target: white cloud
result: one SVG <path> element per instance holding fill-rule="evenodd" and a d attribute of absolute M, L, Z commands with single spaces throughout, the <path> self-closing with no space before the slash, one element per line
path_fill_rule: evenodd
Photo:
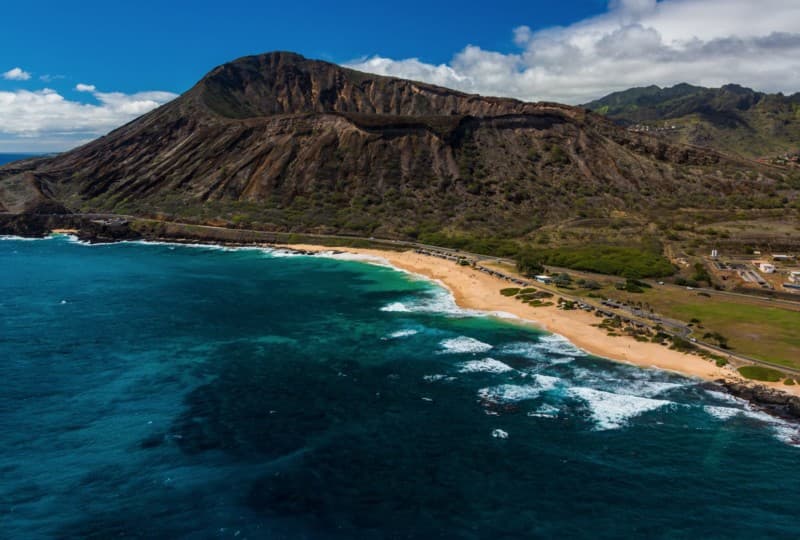
<path fill-rule="evenodd" d="M 97 90 L 96 89 L 95 85 L 91 85 L 80 83 L 79 83 L 75 86 L 75 90 L 79 92 L 94 92 Z"/>
<path fill-rule="evenodd" d="M 24 141 L 28 142 L 28 149 L 64 150 L 101 135 L 175 98 L 176 94 L 158 91 L 129 94 L 117 92 L 98 92 L 93 85 L 78 85 L 77 90 L 92 93 L 98 104 L 85 103 L 69 100 L 54 90 L 46 88 L 34 91 L 24 90 L 0 91 L 0 149 L 19 148 L 25 147 Z"/>
<path fill-rule="evenodd" d="M 31 78 L 31 74 L 25 71 L 18 67 L 15 67 L 3 73 L 2 77 L 7 80 L 22 81 L 28 80 Z"/>
<path fill-rule="evenodd" d="M 520 49 L 518 53 L 504 54 L 468 45 L 447 64 L 433 65 L 414 59 L 395 60 L 378 56 L 353 62 L 349 67 L 375 73 L 414 79 L 486 95 L 504 95 L 532 101 L 541 100 L 582 103 L 614 91 L 636 86 L 655 84 L 664 86 L 684 82 L 708 86 L 718 86 L 731 82 L 769 91 L 795 92 L 800 90 L 800 2 L 795 0 L 645 0 L 611 0 L 606 13 L 566 26 L 533 31 L 527 25 L 513 29 L 513 41 Z"/>

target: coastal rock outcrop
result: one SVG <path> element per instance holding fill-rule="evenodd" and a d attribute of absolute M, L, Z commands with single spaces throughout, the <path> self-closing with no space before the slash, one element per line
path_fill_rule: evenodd
<path fill-rule="evenodd" d="M 794 396 L 778 390 L 761 385 L 748 384 L 748 383 L 720 380 L 716 383 L 732 395 L 745 400 L 774 415 L 779 417 L 796 421 L 800 421 L 800 397 Z"/>

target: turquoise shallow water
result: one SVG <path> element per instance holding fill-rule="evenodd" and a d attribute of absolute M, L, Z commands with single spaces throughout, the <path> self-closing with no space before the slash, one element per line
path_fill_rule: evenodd
<path fill-rule="evenodd" d="M 250 250 L 135 244 L 84 246 L 63 237 L 37 241 L 0 240 L 0 510 L 3 537 L 14 538 L 601 538 L 799 538 L 800 448 L 790 444 L 798 429 L 751 410 L 731 397 L 702 390 L 694 381 L 664 372 L 638 369 L 587 356 L 563 340 L 503 320 L 459 311 L 443 289 L 388 268 L 355 261 Z"/>

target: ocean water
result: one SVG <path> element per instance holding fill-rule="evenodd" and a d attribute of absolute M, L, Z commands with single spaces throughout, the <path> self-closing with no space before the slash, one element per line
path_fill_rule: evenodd
<path fill-rule="evenodd" d="M 0 242 L 0 532 L 3 538 L 305 538 L 309 539 L 448 538 L 800 538 L 800 448 L 792 444 L 798 429 L 762 414 L 731 397 L 702 389 L 695 381 L 661 371 L 639 369 L 588 356 L 564 340 L 508 321 L 457 309 L 448 293 L 431 282 L 385 267 L 343 258 L 296 256 L 284 252 L 132 243 L 88 247 L 63 236 L 44 240 L 6 239 Z"/>
<path fill-rule="evenodd" d="M 9 153 L 0 153 L 0 165 L 15 161 L 30 158 L 36 156 L 40 154 L 18 154 L 20 153 L 15 154 Z"/>

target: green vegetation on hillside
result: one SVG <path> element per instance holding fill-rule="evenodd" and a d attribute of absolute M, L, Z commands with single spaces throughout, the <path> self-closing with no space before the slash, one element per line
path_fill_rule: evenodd
<path fill-rule="evenodd" d="M 514 240 L 492 237 L 461 235 L 450 235 L 440 232 L 422 232 L 417 236 L 416 240 L 421 243 L 461 250 L 474 253 L 502 257 L 515 257 L 520 251 L 520 243 Z"/>
<path fill-rule="evenodd" d="M 648 247 L 594 246 L 570 246 L 542 249 L 534 252 L 540 261 L 546 265 L 556 266 L 630 278 L 662 277 L 671 275 L 675 272 L 675 268 L 658 250 Z"/>
<path fill-rule="evenodd" d="M 585 107 L 598 113 L 671 141 L 712 147 L 725 152 L 734 152 L 751 157 L 772 156 L 799 151 L 800 124 L 797 111 L 800 106 L 800 93 L 788 96 L 781 94 L 767 94 L 732 84 L 717 88 L 708 88 L 680 84 L 670 88 L 652 86 L 617 92 L 586 104 Z"/>

